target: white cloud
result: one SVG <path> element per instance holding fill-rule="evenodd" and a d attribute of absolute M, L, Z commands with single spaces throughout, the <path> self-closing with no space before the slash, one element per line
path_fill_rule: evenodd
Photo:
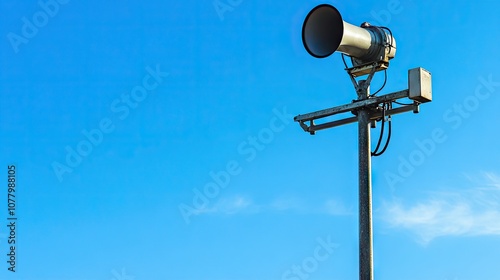
<path fill-rule="evenodd" d="M 329 199 L 321 203 L 316 203 L 312 204 L 305 201 L 297 197 L 289 197 L 283 198 L 284 197 L 274 200 L 270 205 L 270 209 L 277 211 L 293 211 L 308 214 L 324 214 L 336 216 L 352 215 L 352 209 L 347 208 L 342 201 L 335 199 Z"/>
<path fill-rule="evenodd" d="M 250 198 L 243 196 L 240 195 L 227 198 L 223 198 L 217 201 L 213 207 L 207 207 L 197 211 L 197 215 L 202 214 L 221 214 L 232 215 L 240 213 L 247 213 L 258 212 L 260 211 L 260 207 L 254 204 Z"/>
<path fill-rule="evenodd" d="M 305 206 L 303 202 L 301 199 L 294 197 L 283 197 L 276 199 L 270 204 L 270 208 L 273 210 L 282 211 L 288 211 L 290 210 L 301 211 L 305 210 Z"/>
<path fill-rule="evenodd" d="M 412 206 L 406 206 L 399 201 L 387 203 L 383 209 L 383 217 L 392 227 L 405 229 L 415 233 L 418 237 L 419 242 L 427 244 L 437 237 L 448 236 L 467 236 L 500 235 L 500 178 L 494 174 L 490 173 L 485 173 L 481 182 L 474 182 L 480 186 L 467 190 L 458 192 L 444 192 L 434 193 L 425 201 Z"/>
<path fill-rule="evenodd" d="M 324 210 L 325 210 L 327 214 L 337 216 L 353 215 L 353 210 L 346 207 L 343 202 L 335 199 L 329 199 L 331 200 L 327 200 L 324 206 Z"/>
<path fill-rule="evenodd" d="M 212 214 L 222 214 L 226 215 L 245 214 L 256 214 L 266 212 L 273 212 L 277 211 L 282 212 L 297 212 L 305 214 L 324 214 L 337 216 L 350 215 L 352 214 L 352 209 L 348 209 L 341 201 L 334 199 L 329 199 L 322 203 L 311 204 L 298 197 L 280 197 L 266 204 L 257 204 L 249 197 L 241 195 L 236 195 L 236 196 L 221 198 L 211 207 L 204 207 L 206 208 L 196 210 L 195 215 Z"/>

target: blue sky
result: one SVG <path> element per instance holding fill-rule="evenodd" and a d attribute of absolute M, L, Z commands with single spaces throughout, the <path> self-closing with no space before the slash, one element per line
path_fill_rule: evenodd
<path fill-rule="evenodd" d="M 301 27 L 307 12 L 322 1 L 123 1 L 117 2 L 62 0 L 35 1 L 2 1 L 0 93 L 0 160 L 5 183 L 9 165 L 16 165 L 17 184 L 16 273 L 7 271 L 8 227 L 0 226 L 0 278 L 29 280 L 70 279 L 218 279 L 356 279 L 358 274 L 357 193 L 357 128 L 355 124 L 320 132 L 315 136 L 306 135 L 292 119 L 296 115 L 347 103 L 356 97 L 338 54 L 325 59 L 313 59 L 301 45 Z M 397 40 L 398 52 L 388 71 L 389 81 L 382 94 L 407 88 L 407 69 L 423 67 L 432 72 L 434 102 L 421 105 L 421 114 L 406 113 L 393 117 L 392 142 L 383 157 L 373 159 L 373 185 L 375 278 L 450 280 L 499 279 L 500 235 L 500 151 L 498 144 L 500 77 L 498 70 L 498 1 L 389 1 L 332 1 L 347 21 L 356 24 L 367 21 L 390 27 Z M 7 225 L 7 206 L 5 198 L 0 205 L 2 224 Z M 373 89 L 382 84 L 383 74 L 374 78 Z M 371 131 L 375 140 L 379 129 Z M 1 195 L 7 197 L 6 185 Z"/>

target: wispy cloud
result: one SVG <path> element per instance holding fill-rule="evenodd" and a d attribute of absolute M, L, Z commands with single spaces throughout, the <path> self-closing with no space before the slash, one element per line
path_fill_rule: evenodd
<path fill-rule="evenodd" d="M 250 197 L 243 195 L 236 195 L 234 196 L 222 198 L 215 203 L 212 207 L 207 207 L 197 210 L 196 211 L 195 215 L 213 214 L 224 215 L 249 214 L 255 214 L 275 212 L 293 212 L 305 214 L 322 214 L 340 216 L 351 215 L 353 212 L 344 205 L 342 201 L 334 199 L 329 199 L 321 203 L 309 203 L 298 197 L 287 196 L 277 198 L 268 203 L 256 204 Z"/>
<path fill-rule="evenodd" d="M 302 200 L 296 197 L 292 197 L 288 196 L 289 197 L 281 197 L 276 199 L 270 203 L 270 207 L 268 207 L 272 210 L 279 211 L 297 211 L 301 212 L 305 211 L 307 207 L 306 206 Z"/>
<path fill-rule="evenodd" d="M 432 193 L 426 201 L 418 203 L 412 206 L 406 206 L 401 201 L 397 201 L 386 203 L 383 209 L 383 217 L 388 223 L 392 227 L 408 230 L 416 234 L 418 241 L 423 244 L 427 244 L 437 237 L 448 236 L 469 236 L 500 235 L 500 177 L 492 173 L 484 173 L 481 179 L 468 178 L 477 186 L 463 191 L 451 192 L 442 192 Z"/>
<path fill-rule="evenodd" d="M 326 201 L 323 208 L 327 214 L 337 216 L 343 216 L 352 215 L 356 212 L 351 208 L 346 207 L 344 203 L 341 201 L 335 199 L 331 199 Z"/>
<path fill-rule="evenodd" d="M 261 207 L 254 204 L 252 200 L 248 197 L 240 195 L 230 197 L 221 199 L 217 201 L 213 207 L 207 207 L 200 210 L 196 213 L 197 215 L 204 214 L 217 214 L 232 215 L 240 213 L 258 213 Z"/>

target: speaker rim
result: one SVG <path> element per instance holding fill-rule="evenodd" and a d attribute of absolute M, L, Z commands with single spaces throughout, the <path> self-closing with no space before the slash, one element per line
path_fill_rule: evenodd
<path fill-rule="evenodd" d="M 316 10 L 324 7 L 333 9 L 333 11 L 337 13 L 340 19 L 340 20 L 344 21 L 340 13 L 337 8 L 330 4 L 320 4 L 312 9 L 307 15 L 304 21 L 302 28 L 302 41 L 305 48 L 308 53 L 312 56 L 316 58 L 325 58 L 333 54 L 337 50 L 335 50 L 330 53 L 326 55 L 318 55 L 312 52 L 312 51 L 308 46 L 306 43 L 305 36 L 305 30 L 306 24 L 308 21 L 310 17 Z M 340 46 L 340 41 L 339 44 Z M 342 28 L 343 29 L 343 25 Z M 342 31 L 343 34 L 343 30 Z"/>

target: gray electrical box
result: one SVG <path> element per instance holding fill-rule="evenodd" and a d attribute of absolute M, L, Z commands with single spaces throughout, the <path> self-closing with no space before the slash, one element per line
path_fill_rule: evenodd
<path fill-rule="evenodd" d="M 409 97 L 411 99 L 419 102 L 424 103 L 432 101 L 432 78 L 430 72 L 422 68 L 417 68 L 409 70 L 408 75 Z"/>

